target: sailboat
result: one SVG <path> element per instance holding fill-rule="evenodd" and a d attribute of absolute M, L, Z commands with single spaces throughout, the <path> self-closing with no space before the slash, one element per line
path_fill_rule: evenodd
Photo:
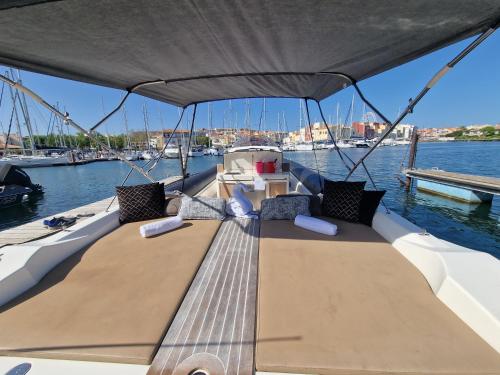
<path fill-rule="evenodd" d="M 382 193 L 350 179 L 389 133 L 382 135 L 353 165 L 340 156 L 325 163 L 342 163 L 349 171 L 338 181 L 331 181 L 316 170 L 286 160 L 279 148 L 253 139 L 225 154 L 222 164 L 189 175 L 187 158 L 179 179 L 162 182 L 170 195 L 162 197 L 162 185 L 133 162 L 130 168 L 145 178 L 140 185 L 119 189 L 119 207 L 111 207 L 65 230 L 27 243 L 2 246 L 0 266 L 0 374 L 187 375 L 273 375 L 460 374 L 500 374 L 500 262 L 490 254 L 460 246 L 431 235 L 433 227 L 421 228 L 380 203 Z M 140 94 L 183 108 L 192 107 L 192 122 L 201 103 L 225 99 L 256 97 L 295 97 L 314 107 L 324 120 L 321 101 L 349 86 L 361 93 L 360 82 L 449 45 L 464 41 L 465 47 L 435 74 L 394 121 L 386 120 L 392 131 L 444 76 L 493 34 L 500 23 L 499 0 L 425 0 L 404 2 L 376 1 L 228 1 L 201 2 L 128 0 L 92 2 L 23 0 L 3 2 L 0 12 L 0 42 L 0 63 Z M 29 89 L 0 74 L 0 80 L 18 88 L 76 128 L 94 135 Z M 166 204 L 176 216 L 164 218 Z M 371 208 L 361 211 L 361 200 Z M 378 174 L 385 176 L 384 164 Z"/>
<path fill-rule="evenodd" d="M 303 101 L 299 99 L 299 130 L 300 140 L 294 144 L 294 151 L 313 151 L 313 145 L 312 141 L 306 142 L 304 134 L 308 133 L 310 131 L 307 116 L 305 118 L 306 120 L 304 124 L 304 127 L 302 126 L 303 122 L 304 113 L 305 109 L 303 107 Z"/>

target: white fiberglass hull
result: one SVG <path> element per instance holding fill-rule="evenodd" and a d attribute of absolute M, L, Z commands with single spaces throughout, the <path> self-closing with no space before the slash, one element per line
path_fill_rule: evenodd
<path fill-rule="evenodd" d="M 177 148 L 167 148 L 164 153 L 165 157 L 168 158 L 179 158 L 179 149 Z"/>
<path fill-rule="evenodd" d="M 296 145 L 295 146 L 295 151 L 312 151 L 313 149 L 313 145 L 311 144 L 298 144 Z"/>
<path fill-rule="evenodd" d="M 35 167 L 52 166 L 61 165 L 65 165 L 70 163 L 69 159 L 65 156 L 51 157 L 33 157 L 25 156 L 27 157 L 11 158 L 4 158 L 0 159 L 0 164 L 5 163 L 9 163 L 9 164 L 25 168 Z"/>
<path fill-rule="evenodd" d="M 188 156 L 191 157 L 199 157 L 204 156 L 204 152 L 202 151 L 189 151 L 189 152 Z"/>

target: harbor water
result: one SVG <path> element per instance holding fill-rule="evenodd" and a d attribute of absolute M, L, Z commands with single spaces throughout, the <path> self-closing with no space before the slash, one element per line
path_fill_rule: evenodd
<path fill-rule="evenodd" d="M 487 252 L 500 259 L 500 197 L 495 197 L 491 204 L 479 204 L 472 205 L 417 191 L 413 188 L 409 193 L 400 184 L 402 166 L 409 149 L 405 146 L 377 148 L 367 160 L 366 164 L 378 188 L 387 190 L 384 200 L 387 207 L 438 237 L 466 247 Z M 9 228 L 96 201 L 113 195 L 115 186 L 120 185 L 130 168 L 125 163 L 118 161 L 107 161 L 78 166 L 35 168 L 27 170 L 33 181 L 44 186 L 45 194 L 37 199 L 19 206 L 0 211 L 0 230 Z M 437 167 L 446 171 L 496 177 L 500 177 L 500 142 L 449 142 L 447 143 L 421 143 L 418 147 L 416 166 L 420 168 L 428 168 Z M 313 169 L 319 168 L 320 173 L 331 179 L 343 179 L 347 171 L 335 151 L 317 150 L 317 164 L 313 152 L 286 152 L 286 157 Z M 153 176 L 158 179 L 180 174 L 179 161 L 174 159 L 161 161 L 153 172 Z M 189 159 L 189 169 L 191 173 L 202 171 L 222 161 L 222 157 L 207 156 Z M 344 150 L 354 161 L 366 153 L 366 149 L 353 148 Z M 128 184 L 145 183 L 145 179 L 135 173 L 128 179 Z M 361 168 L 353 175 L 352 180 L 367 180 L 365 171 Z M 368 190 L 373 188 L 368 180 L 366 186 Z M 146 161 L 138 161 L 139 165 Z"/>

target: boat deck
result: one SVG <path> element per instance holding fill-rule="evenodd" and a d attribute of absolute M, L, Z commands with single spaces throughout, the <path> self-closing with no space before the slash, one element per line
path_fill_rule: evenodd
<path fill-rule="evenodd" d="M 9 245 L 20 244 L 40 239 L 51 235 L 65 229 L 49 229 L 43 225 L 43 220 L 50 219 L 55 216 L 77 217 L 77 222 L 81 222 L 87 218 L 106 210 L 112 201 L 113 201 L 111 208 L 115 208 L 119 205 L 117 201 L 113 196 L 105 199 L 82 206 L 63 212 L 58 213 L 42 219 L 38 219 L 6 230 L 0 231 L 0 248 Z M 160 181 L 166 185 L 170 185 L 180 180 L 181 176 L 173 176 Z"/>
<path fill-rule="evenodd" d="M 255 324 L 256 304 L 258 248 L 260 222 L 255 220 L 233 218 L 225 221 L 221 226 L 185 298 L 154 359 L 148 375 L 165 375 L 177 373 L 190 373 L 194 370 L 200 368 L 207 370 L 212 375 L 234 374 L 249 375 L 254 373 Z"/>

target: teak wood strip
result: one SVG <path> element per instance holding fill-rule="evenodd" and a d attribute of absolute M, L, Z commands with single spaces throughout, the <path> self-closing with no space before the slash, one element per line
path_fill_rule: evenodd
<path fill-rule="evenodd" d="M 212 375 L 226 375 L 233 374 L 250 375 L 254 373 L 255 322 L 256 306 L 257 269 L 260 221 L 255 220 L 231 218 L 225 221 L 222 225 L 178 311 L 151 365 L 148 375 L 186 375 L 197 369 L 204 369 Z"/>

